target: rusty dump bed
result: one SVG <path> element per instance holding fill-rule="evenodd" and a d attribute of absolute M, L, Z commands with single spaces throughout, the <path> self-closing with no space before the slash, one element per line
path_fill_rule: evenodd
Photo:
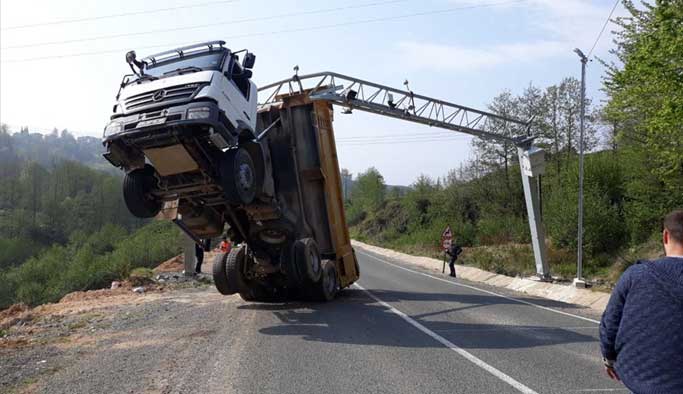
<path fill-rule="evenodd" d="M 294 225 L 297 238 L 312 237 L 317 242 L 321 257 L 335 262 L 341 287 L 346 287 L 358 279 L 359 275 L 357 262 L 351 244 L 344 212 L 340 173 L 332 124 L 333 118 L 332 104 L 325 101 L 311 102 L 305 94 L 282 97 L 280 102 L 262 109 L 258 112 L 257 134 L 266 133 L 263 139 L 269 148 L 272 167 L 273 185 L 281 212 L 280 222 Z"/>

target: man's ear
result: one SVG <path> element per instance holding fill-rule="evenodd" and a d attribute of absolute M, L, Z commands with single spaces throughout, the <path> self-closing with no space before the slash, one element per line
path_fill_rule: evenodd
<path fill-rule="evenodd" d="M 668 230 L 666 229 L 664 229 L 663 232 L 663 241 L 664 245 L 668 245 L 670 241 L 670 235 Z"/>

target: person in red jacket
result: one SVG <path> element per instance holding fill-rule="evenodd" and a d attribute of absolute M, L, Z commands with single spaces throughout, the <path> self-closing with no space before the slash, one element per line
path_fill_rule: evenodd
<path fill-rule="evenodd" d="M 219 248 L 222 253 L 229 253 L 231 249 L 231 244 L 227 237 L 228 236 L 224 236 L 220 244 L 219 243 Z"/>

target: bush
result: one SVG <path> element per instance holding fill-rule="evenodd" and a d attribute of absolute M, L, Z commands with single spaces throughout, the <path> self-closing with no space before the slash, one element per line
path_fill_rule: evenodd
<path fill-rule="evenodd" d="M 152 269 L 141 267 L 132 270 L 128 278 L 132 286 L 142 286 L 151 283 L 154 273 Z"/>
<path fill-rule="evenodd" d="M 43 247 L 39 244 L 27 238 L 10 238 L 8 239 L 0 239 L 0 270 L 5 269 L 19 265 L 27 259 L 35 254 L 39 253 Z"/>

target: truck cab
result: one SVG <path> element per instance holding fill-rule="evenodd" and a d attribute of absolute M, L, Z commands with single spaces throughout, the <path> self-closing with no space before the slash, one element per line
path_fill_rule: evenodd
<path fill-rule="evenodd" d="M 135 73 L 124 77 L 117 95 L 110 122 L 106 127 L 104 133 L 105 140 L 121 137 L 151 126 L 195 126 L 209 125 L 226 140 L 227 145 L 234 145 L 241 133 L 253 133 L 256 124 L 257 88 L 251 81 L 252 71 L 255 59 L 254 55 L 245 51 L 233 52 L 224 46 L 224 41 L 214 41 L 162 52 L 137 61 L 132 51 L 127 54 L 127 60 Z M 245 52 L 244 61 L 239 63 L 239 52 Z M 138 66 L 137 72 L 133 66 Z"/>

